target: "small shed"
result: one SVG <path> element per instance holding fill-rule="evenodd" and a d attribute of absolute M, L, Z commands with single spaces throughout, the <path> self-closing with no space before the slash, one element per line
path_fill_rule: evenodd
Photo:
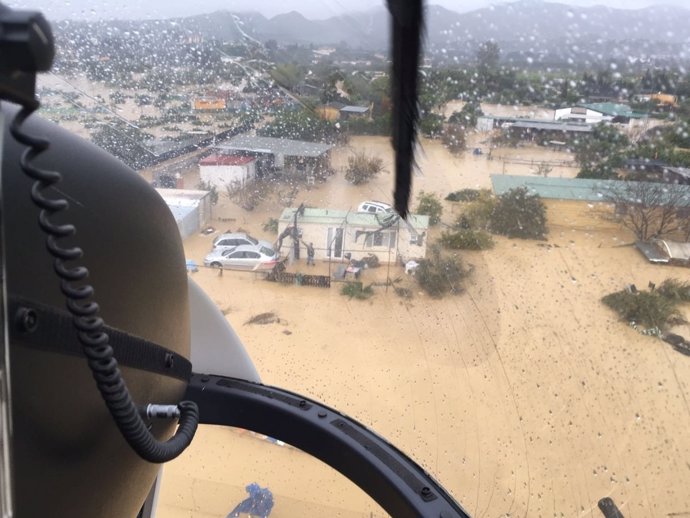
<path fill-rule="evenodd" d="M 182 240 L 200 231 L 206 227 L 211 217 L 211 209 L 212 203 L 209 191 L 174 189 L 156 189 L 168 206 L 176 220 Z"/>
<path fill-rule="evenodd" d="M 313 243 L 316 259 L 321 260 L 336 259 L 334 260 L 360 259 L 370 254 L 376 255 L 381 263 L 393 263 L 414 258 L 424 258 L 426 253 L 426 238 L 430 219 L 425 215 L 410 215 L 406 222 L 394 214 L 370 214 L 341 210 L 317 208 L 305 208 L 301 211 L 295 208 L 285 208 L 279 220 L 279 234 L 287 237 L 277 243 L 285 254 L 293 244 L 290 229 L 296 225 L 297 234 L 303 243 Z"/>
<path fill-rule="evenodd" d="M 249 156 L 225 154 L 213 154 L 199 160 L 200 177 L 201 181 L 218 188 L 223 189 L 228 185 L 241 187 L 253 180 L 256 175 L 255 159 Z"/>
<path fill-rule="evenodd" d="M 657 239 L 649 242 L 637 242 L 636 246 L 645 256 L 649 261 L 655 263 L 668 264 L 680 266 L 690 267 L 690 243 L 677 242 L 673 241 Z"/>
<path fill-rule="evenodd" d="M 359 106 L 349 105 L 341 108 L 340 111 L 340 120 L 346 120 L 356 118 L 371 118 L 372 105 L 368 106 Z"/>

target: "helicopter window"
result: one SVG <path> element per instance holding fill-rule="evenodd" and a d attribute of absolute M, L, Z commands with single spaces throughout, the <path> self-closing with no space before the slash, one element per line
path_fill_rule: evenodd
<path fill-rule="evenodd" d="M 408 219 L 362 201 L 375 199 L 393 205 L 396 162 L 390 139 L 396 119 L 386 2 L 252 2 L 125 2 L 122 8 L 73 0 L 43 3 L 56 33 L 58 53 L 53 71 L 38 78 L 42 115 L 102 147 L 159 187 L 184 191 L 194 217 L 178 216 L 178 227 L 194 226 L 184 239 L 186 258 L 202 265 L 219 233 L 249 233 L 278 254 L 282 275 L 202 267 L 190 275 L 213 299 L 242 340 L 263 381 L 319 399 L 368 425 L 419 462 L 474 516 L 599 516 L 598 501 L 610 497 L 626 516 L 683 516 L 690 512 L 690 409 L 689 194 L 690 184 L 690 11 L 685 1 L 575 1 L 459 2 L 447 0 L 426 3 L 425 46 L 419 69 L 419 121 Z M 165 466 L 162 516 L 225 516 L 253 482 L 272 491 L 275 515 L 384 516 L 336 481 L 330 490 L 320 485 L 321 468 L 310 465 L 301 452 L 235 431 L 205 426 L 192 452 Z M 393 216 L 383 224 L 365 222 L 376 212 Z M 325 289 L 302 280 L 321 277 Z"/>

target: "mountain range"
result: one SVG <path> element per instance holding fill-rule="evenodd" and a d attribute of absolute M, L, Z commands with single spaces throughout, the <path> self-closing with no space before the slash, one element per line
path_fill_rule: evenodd
<path fill-rule="evenodd" d="M 664 56 L 686 61 L 690 59 L 690 9 L 670 6 L 659 6 L 630 10 L 601 7 L 578 7 L 538 0 L 520 0 L 461 13 L 438 6 L 428 6 L 426 10 L 426 50 L 439 55 L 448 50 L 453 55 L 471 55 L 479 42 L 493 40 L 499 44 L 504 57 L 517 52 L 524 56 L 545 54 L 605 59 L 610 56 L 624 59 L 628 56 Z M 321 20 L 310 20 L 295 11 L 268 18 L 258 13 L 236 13 L 225 11 L 168 20 L 77 22 L 59 22 L 59 29 L 66 33 L 72 31 L 107 34 L 139 34 L 151 39 L 166 40 L 174 26 L 175 32 L 226 42 L 255 40 L 261 42 L 274 40 L 281 44 L 300 44 L 329 45 L 346 43 L 350 49 L 385 50 L 389 44 L 389 14 L 383 6 L 368 11 L 336 16 Z"/>
<path fill-rule="evenodd" d="M 463 40 L 528 43 L 556 39 L 571 41 L 599 39 L 613 41 L 628 41 L 641 40 L 690 44 L 690 9 L 670 6 L 658 6 L 632 10 L 616 9 L 608 7 L 577 7 L 535 0 L 521 0 L 516 2 L 488 7 L 465 13 L 458 13 L 439 6 L 428 6 L 426 13 L 427 38 L 430 45 L 437 47 Z M 240 36 L 238 25 L 246 34 L 263 41 L 273 39 L 281 43 L 335 44 L 343 41 L 353 48 L 382 49 L 388 46 L 389 17 L 385 8 L 379 7 L 368 11 L 336 16 L 322 20 L 309 20 L 297 12 L 282 14 L 269 19 L 257 13 L 237 13 L 238 21 L 228 12 L 199 15 L 179 20 L 188 29 L 225 40 L 236 39 Z"/>

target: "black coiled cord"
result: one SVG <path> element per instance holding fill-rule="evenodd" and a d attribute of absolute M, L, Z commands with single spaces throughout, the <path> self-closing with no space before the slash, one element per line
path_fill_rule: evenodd
<path fill-rule="evenodd" d="M 176 457 L 190 444 L 198 426 L 199 416 L 197 404 L 191 401 L 183 401 L 178 404 L 180 412 L 179 426 L 174 436 L 165 442 L 158 441 L 149 431 L 132 400 L 120 372 L 107 334 L 104 330 L 104 320 L 98 315 L 99 305 L 91 299 L 94 292 L 93 287 L 85 283 L 78 286 L 74 284 L 87 278 L 89 273 L 85 266 L 67 267 L 65 262 L 79 260 L 84 252 L 78 247 L 62 248 L 56 240 L 76 234 L 75 225 L 67 224 L 58 225 L 50 221 L 50 216 L 69 207 L 68 201 L 63 198 L 47 198 L 41 192 L 61 181 L 62 177 L 59 172 L 40 169 L 32 165 L 32 161 L 50 146 L 49 141 L 28 135 L 21 130 L 22 123 L 38 108 L 38 103 L 22 107 L 12 122 L 10 130 L 15 140 L 29 147 L 22 154 L 20 164 L 25 174 L 34 180 L 31 190 L 31 199 L 40 210 L 39 225 L 47 237 L 46 242 L 48 250 L 54 260 L 54 268 L 60 280 L 60 288 L 66 299 L 66 305 L 71 315 L 86 357 L 98 388 L 110 412 L 122 434 L 134 451 L 142 458 L 153 463 L 164 463 Z"/>

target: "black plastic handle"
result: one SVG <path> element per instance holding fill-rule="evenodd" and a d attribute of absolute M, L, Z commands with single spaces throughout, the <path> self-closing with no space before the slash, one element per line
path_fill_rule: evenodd
<path fill-rule="evenodd" d="M 356 421 L 326 406 L 294 393 L 282 389 L 221 376 L 193 374 L 185 398 L 198 403 L 201 424 L 224 425 L 243 428 L 275 438 L 298 448 L 329 465 L 356 484 L 394 517 L 446 517 L 470 517 L 456 501 L 427 473 L 407 456 L 385 440 Z"/>

